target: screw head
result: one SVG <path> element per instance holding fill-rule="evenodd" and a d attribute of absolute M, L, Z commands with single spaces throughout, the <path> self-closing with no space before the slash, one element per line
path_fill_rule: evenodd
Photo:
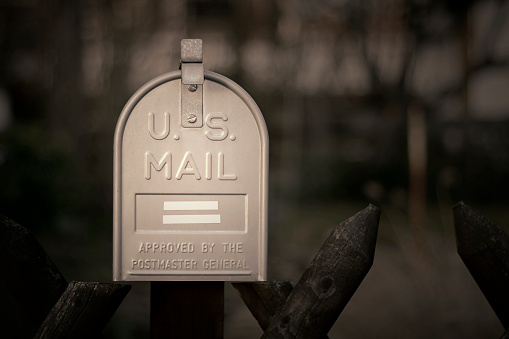
<path fill-rule="evenodd" d="M 187 117 L 187 121 L 190 123 L 195 123 L 197 120 L 197 116 L 193 114 L 191 114 Z"/>
<path fill-rule="evenodd" d="M 197 90 L 198 86 L 197 84 L 193 84 L 188 86 L 188 90 L 191 92 L 195 92 Z"/>

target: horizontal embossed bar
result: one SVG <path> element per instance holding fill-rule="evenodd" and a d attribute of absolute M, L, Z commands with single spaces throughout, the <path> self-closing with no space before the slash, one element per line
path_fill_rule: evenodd
<path fill-rule="evenodd" d="M 163 224 L 217 224 L 221 223 L 220 214 L 214 214 L 210 215 L 163 215 Z"/>
<path fill-rule="evenodd" d="M 218 210 L 218 201 L 164 201 L 164 211 L 179 211 L 200 210 Z"/>

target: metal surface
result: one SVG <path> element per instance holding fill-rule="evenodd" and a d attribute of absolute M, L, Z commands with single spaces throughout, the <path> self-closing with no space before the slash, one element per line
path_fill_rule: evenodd
<path fill-rule="evenodd" d="M 194 92 L 182 84 L 180 70 L 161 76 L 144 85 L 127 103 L 120 116 L 115 133 L 114 160 L 114 258 L 113 277 L 115 281 L 163 281 L 167 280 L 208 281 L 261 281 L 266 279 L 267 231 L 268 137 L 266 126 L 262 114 L 254 101 L 240 86 L 220 75 L 205 71 L 203 85 L 199 85 Z M 183 128 L 181 97 L 199 92 L 203 97 L 203 127 Z M 188 114 L 185 121 L 190 124 L 198 124 Z"/>
<path fill-rule="evenodd" d="M 204 80 L 204 69 L 202 63 L 182 63 L 181 67 L 182 71 L 182 84 L 187 85 L 199 84 L 203 84 Z M 189 86 L 184 86 L 187 87 Z"/>
<path fill-rule="evenodd" d="M 181 123 L 182 127 L 189 128 L 198 128 L 203 126 L 203 85 L 189 85 L 183 84 L 180 86 L 181 92 Z"/>
<path fill-rule="evenodd" d="M 202 43 L 202 39 L 183 39 L 181 42 L 181 62 L 192 63 L 198 62 L 199 63 L 203 62 Z"/>
<path fill-rule="evenodd" d="M 181 43 L 181 104 L 181 126 L 187 128 L 201 128 L 203 125 L 203 91 L 204 75 L 202 45 L 202 40 L 198 39 L 184 39 Z"/>

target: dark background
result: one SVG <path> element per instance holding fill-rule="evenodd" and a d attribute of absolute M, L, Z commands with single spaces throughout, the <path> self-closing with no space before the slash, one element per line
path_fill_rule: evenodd
<path fill-rule="evenodd" d="M 461 199 L 503 226 L 508 226 L 509 148 L 509 1 L 497 0 L 330 0 L 312 1 L 208 0 L 166 1 L 4 0 L 0 2 L 0 212 L 33 231 L 68 280 L 111 281 L 113 145 L 114 128 L 122 107 L 136 90 L 155 76 L 178 69 L 181 38 L 203 38 L 205 69 L 225 75 L 244 87 L 259 105 L 266 120 L 270 136 L 269 279 L 297 280 L 333 226 L 372 202 L 383 210 L 374 266 L 331 332 L 331 338 L 398 337 L 496 337 L 504 331 L 455 252 L 451 207 Z M 115 338 L 136 338 L 148 335 L 148 284 L 136 284 L 110 325 L 105 336 Z M 258 337 L 261 332 L 227 284 L 226 337 Z M 12 310 L 2 320 L 7 327 L 22 326 L 22 317 Z"/>

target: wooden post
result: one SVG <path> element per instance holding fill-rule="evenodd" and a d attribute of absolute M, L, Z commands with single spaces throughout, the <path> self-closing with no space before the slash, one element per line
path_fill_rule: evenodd
<path fill-rule="evenodd" d="M 49 314 L 34 338 L 46 338 L 50 339 L 57 338 L 96 338 L 100 337 L 102 331 L 131 288 L 129 285 L 83 282 L 72 281 L 62 295 Z"/>
<path fill-rule="evenodd" d="M 461 202 L 454 207 L 454 222 L 456 234 L 457 251 L 466 266 L 505 328 L 509 328 L 509 237 L 503 229 L 481 214 Z"/>
<path fill-rule="evenodd" d="M 271 321 L 262 338 L 324 338 L 360 284 L 372 265 L 374 256 L 380 212 L 377 207 L 371 205 L 337 226 L 326 240 L 309 267 L 305 272 L 291 293 L 283 309 L 278 312 Z"/>
<path fill-rule="evenodd" d="M 218 339 L 223 338 L 224 296 L 224 282 L 192 282 L 184 281 L 166 282 L 151 282 L 151 338 L 210 338 Z"/>
<path fill-rule="evenodd" d="M 0 277 L 22 310 L 25 317 L 24 321 L 26 326 L 25 330 L 33 335 L 37 330 L 61 295 L 67 287 L 67 282 L 30 231 L 4 216 L 0 214 L 0 267 Z"/>

